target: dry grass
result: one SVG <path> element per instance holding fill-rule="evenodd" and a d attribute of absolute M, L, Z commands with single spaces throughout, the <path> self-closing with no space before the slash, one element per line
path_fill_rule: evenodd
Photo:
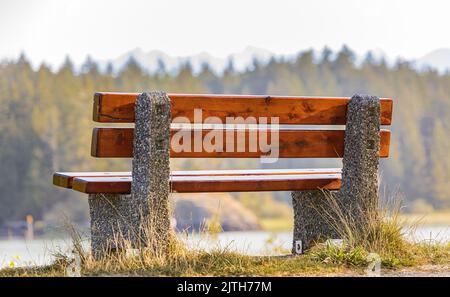
<path fill-rule="evenodd" d="M 418 243 L 410 242 L 405 239 L 403 225 L 399 218 L 401 204 L 398 199 L 393 199 L 368 217 L 368 221 L 364 228 L 356 224 L 357 220 L 344 214 L 333 197 L 328 194 L 329 207 L 325 210 L 319 210 L 340 235 L 344 244 L 337 246 L 327 243 L 319 243 L 306 254 L 299 256 L 248 256 L 223 248 L 218 247 L 211 250 L 190 250 L 173 234 L 161 240 L 157 235 L 154 228 L 149 228 L 148 223 L 141 230 L 147 230 L 137 247 L 119 236 L 115 238 L 114 246 L 119 247 L 122 252 L 111 253 L 108 257 L 96 261 L 90 253 L 83 249 L 81 236 L 69 224 L 68 229 L 72 237 L 75 257 L 80 261 L 80 275 L 129 275 L 152 276 L 269 276 L 306 275 L 323 275 L 362 274 L 370 261 L 370 254 L 375 253 L 380 256 L 383 267 L 389 269 L 428 264 L 450 264 L 450 244 L 435 243 Z M 23 268 L 7 268 L 0 271 L 0 276 L 64 276 L 73 264 L 73 258 L 59 253 L 54 263 L 48 266 Z M 218 232 L 217 219 L 205 225 L 210 233 Z M 280 248 L 272 246 L 273 240 L 267 240 L 268 248 L 275 249 Z"/>
<path fill-rule="evenodd" d="M 86 251 L 82 249 L 81 242 L 73 242 L 78 248 L 74 249 L 75 256 L 81 260 L 81 275 L 86 276 L 126 275 L 132 276 L 260 276 L 317 275 L 337 274 L 346 272 L 346 267 L 339 265 L 330 265 L 325 262 L 321 263 L 309 255 L 295 256 L 249 256 L 233 251 L 227 247 L 215 247 L 208 251 L 199 249 L 194 250 L 188 249 L 178 240 L 172 240 L 168 246 L 165 253 L 155 253 L 155 248 L 142 247 L 135 252 L 111 253 L 107 258 L 96 260 Z M 0 276 L 66 276 L 74 261 L 73 257 L 58 253 L 53 264 L 47 266 L 19 268 L 6 268 L 0 271 Z M 267 243 L 268 248 L 279 251 L 279 247 L 269 239 Z M 72 240 L 78 241 L 82 238 L 77 234 Z M 130 243 L 122 243 L 123 247 Z"/>
<path fill-rule="evenodd" d="M 335 229 L 343 241 L 343 245 L 339 246 L 328 244 L 319 244 L 311 251 L 319 260 L 331 263 L 355 266 L 367 265 L 367 259 L 370 254 L 375 254 L 379 256 L 383 267 L 392 268 L 430 264 L 450 263 L 450 245 L 443 242 L 413 242 L 407 239 L 407 233 L 413 232 L 419 225 L 419 221 L 411 222 L 405 222 L 400 215 L 402 200 L 399 194 L 387 196 L 387 199 L 382 200 L 379 206 L 371 211 L 366 211 L 366 224 L 362 224 L 355 216 L 347 213 L 344 208 L 339 206 L 337 199 L 330 193 L 324 193 L 327 202 L 325 207 L 317 210 Z"/>

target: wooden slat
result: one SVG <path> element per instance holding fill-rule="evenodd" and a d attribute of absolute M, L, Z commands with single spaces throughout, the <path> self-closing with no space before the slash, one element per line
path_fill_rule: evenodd
<path fill-rule="evenodd" d="M 60 187 L 67 188 L 72 188 L 72 182 L 75 177 L 116 177 L 131 176 L 131 172 L 57 172 L 53 174 L 53 184 Z"/>
<path fill-rule="evenodd" d="M 279 158 L 339 158 L 343 156 L 345 130 L 312 130 L 290 129 L 279 129 Z M 132 157 L 133 153 L 133 148 L 134 128 L 94 128 L 92 138 L 91 155 L 95 157 Z M 192 147 L 191 152 L 176 152 L 171 148 L 170 156 L 174 158 L 182 158 L 180 157 L 193 158 L 199 157 L 206 158 L 256 158 L 264 155 L 259 149 L 259 144 L 256 152 L 251 152 L 249 148 L 249 130 L 245 130 L 245 152 L 237 152 L 237 141 L 238 133 L 234 133 L 234 140 L 235 148 L 234 152 L 226 152 L 226 143 L 230 141 L 232 134 L 228 139 L 224 131 L 223 152 L 208 152 L 204 151 L 194 152 L 194 133 L 191 133 L 191 143 Z M 380 157 L 389 157 L 390 130 L 381 130 Z M 203 129 L 202 140 L 211 130 L 207 129 Z M 178 131 L 176 128 L 171 130 L 172 135 Z"/>
<path fill-rule="evenodd" d="M 332 174 L 341 173 L 341 168 L 310 168 L 306 169 L 260 169 L 238 170 L 206 170 L 184 171 L 172 171 L 171 176 L 235 176 L 258 175 L 281 175 L 316 174 L 326 174 L 330 173 Z M 53 176 L 53 184 L 60 187 L 67 188 L 72 188 L 72 183 L 74 178 L 95 177 L 102 177 L 106 178 L 111 177 L 131 177 L 131 172 L 56 172 Z"/>
<path fill-rule="evenodd" d="M 339 190 L 341 182 L 341 174 L 306 174 L 304 175 L 267 175 L 235 176 L 172 176 L 170 180 L 171 191 L 181 193 L 208 192 L 247 192 L 270 191 L 284 191 L 307 190 L 323 189 L 330 190 Z M 86 177 L 82 178 L 76 177 L 73 182 L 73 189 L 84 193 L 93 194 L 97 194 L 101 193 L 108 194 L 129 194 L 131 190 L 132 177 Z"/>
<path fill-rule="evenodd" d="M 246 118 L 251 116 L 256 118 L 263 117 L 269 118 L 278 116 L 280 124 L 334 125 L 344 125 L 346 121 L 346 114 L 349 97 L 308 97 L 253 95 L 222 95 L 200 94 L 169 94 L 172 107 L 172 118 L 185 117 L 192 123 L 194 122 L 194 109 L 202 109 L 202 122 L 205 118 L 213 116 L 220 118 L 224 124 L 227 117 L 241 117 Z M 131 123 L 135 121 L 134 107 L 136 98 L 140 93 L 115 93 L 101 92 L 94 95 L 93 120 L 99 122 L 114 122 Z M 381 98 L 381 114 L 380 119 L 382 125 L 391 125 L 393 102 L 391 98 Z"/>

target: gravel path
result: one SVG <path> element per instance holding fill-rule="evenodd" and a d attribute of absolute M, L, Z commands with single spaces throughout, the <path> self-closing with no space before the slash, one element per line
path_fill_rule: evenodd
<path fill-rule="evenodd" d="M 382 276 L 397 277 L 450 277 L 450 264 L 448 265 L 426 265 L 413 268 L 409 268 L 397 270 L 382 271 Z"/>
<path fill-rule="evenodd" d="M 380 277 L 450 277 L 450 263 L 445 265 L 426 265 L 408 268 L 404 268 L 395 270 L 389 269 L 382 269 Z M 364 272 L 360 272 L 347 270 L 345 272 L 329 274 L 323 276 L 342 277 L 363 277 L 368 276 Z"/>

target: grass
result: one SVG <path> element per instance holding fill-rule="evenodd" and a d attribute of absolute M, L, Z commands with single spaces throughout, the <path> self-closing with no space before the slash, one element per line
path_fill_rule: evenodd
<path fill-rule="evenodd" d="M 361 248 L 353 249 L 344 249 L 327 245 L 319 245 L 306 254 L 298 256 L 269 256 L 263 257 L 249 256 L 225 250 L 201 251 L 180 251 L 165 259 L 150 257 L 146 255 L 112 257 L 102 261 L 96 261 L 90 258 L 83 262 L 81 268 L 81 275 L 90 276 L 118 275 L 139 276 L 273 276 L 315 276 L 353 274 L 363 274 L 368 264 L 367 251 Z M 394 263 L 391 257 L 387 262 L 383 261 L 384 268 L 393 269 L 428 264 L 442 264 L 449 263 L 450 246 L 415 245 L 413 253 L 409 253 L 406 257 L 400 257 Z M 0 271 L 0 276 L 65 276 L 68 268 L 73 261 L 66 256 L 60 255 L 52 265 L 38 267 L 16 268 L 6 268 Z"/>
<path fill-rule="evenodd" d="M 308 256 L 290 257 L 253 257 L 231 252 L 216 251 L 208 253 L 207 252 L 191 253 L 185 258 L 158 264 L 147 262 L 142 262 L 138 259 L 128 259 L 126 265 L 117 263 L 117 265 L 104 267 L 99 263 L 96 265 L 83 266 L 81 271 L 82 275 L 97 276 L 109 275 L 146 276 L 261 276 L 323 275 L 343 273 L 347 271 L 346 267 L 339 265 L 330 265 L 327 263 L 319 263 L 314 259 Z M 65 260 L 58 260 L 54 264 L 47 266 L 28 268 L 6 268 L 0 271 L 0 276 L 66 276 L 66 268 L 70 263 Z"/>
<path fill-rule="evenodd" d="M 431 242 L 413 242 L 405 240 L 404 225 L 399 215 L 401 204 L 396 202 L 366 213 L 367 223 L 362 225 L 338 205 L 336 199 L 328 193 L 324 193 L 328 203 L 326 209 L 316 209 L 336 230 L 343 242 L 341 245 L 332 244 L 328 241 L 318 243 L 305 254 L 298 256 L 250 256 L 241 254 L 222 247 L 209 250 L 188 250 L 173 234 L 170 240 L 161 241 L 149 231 L 146 238 L 152 238 L 139 249 L 137 254 L 121 253 L 112 254 L 108 257 L 100 260 L 95 260 L 81 245 L 82 238 L 73 229 L 69 227 L 74 243 L 74 252 L 80 263 L 81 275 L 99 276 L 108 275 L 171 276 L 274 276 L 364 274 L 368 265 L 373 262 L 374 257 L 380 259 L 382 268 L 389 270 L 426 265 L 450 265 L 450 244 Z M 19 268 L 7 268 L 0 270 L 0 276 L 64 276 L 73 264 L 73 259 L 59 253 L 54 263 L 48 266 Z M 271 250 L 280 251 L 273 239 L 269 239 L 266 244 Z M 129 242 L 116 242 L 116 246 L 122 246 L 122 250 L 130 249 Z M 209 232 L 218 232 L 219 228 L 209 228 Z M 162 249 L 160 243 L 167 243 Z"/>
<path fill-rule="evenodd" d="M 406 222 L 400 214 L 402 202 L 398 195 L 391 196 L 378 205 L 373 206 L 367 205 L 350 213 L 346 211 L 348 206 L 340 207 L 336 198 L 330 193 L 323 193 L 327 201 L 325 208 L 318 209 L 319 213 L 324 214 L 324 218 L 329 221 L 345 244 L 339 247 L 326 245 L 313 252 L 319 259 L 330 262 L 356 266 L 367 265 L 367 259 L 372 255 L 376 255 L 380 260 L 383 267 L 395 269 L 400 267 L 415 266 L 430 264 L 450 264 L 450 244 L 442 242 L 416 242 L 406 239 L 407 232 L 413 232 L 418 226 L 420 221 L 412 221 Z M 363 221 L 358 218 L 365 217 Z"/>

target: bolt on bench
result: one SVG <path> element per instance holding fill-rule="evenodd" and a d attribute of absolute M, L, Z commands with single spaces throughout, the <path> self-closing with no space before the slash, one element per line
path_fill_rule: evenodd
<path fill-rule="evenodd" d="M 153 247 L 163 252 L 167 247 L 170 229 L 168 196 L 170 192 L 188 193 L 197 192 L 292 191 L 294 214 L 294 254 L 310 247 L 313 241 L 323 238 L 336 238 L 335 230 L 317 212 L 317 207 L 324 203 L 324 190 L 339 191 L 338 200 L 350 211 L 360 211 L 377 203 L 378 195 L 378 159 L 389 155 L 390 131 L 381 129 L 379 125 L 391 125 L 393 99 L 356 95 L 351 98 L 229 95 L 166 94 L 162 92 L 134 93 L 105 93 L 95 93 L 94 99 L 93 120 L 102 123 L 135 123 L 134 128 L 124 127 L 104 127 L 94 128 L 92 137 L 91 156 L 101 158 L 132 158 L 132 172 L 56 172 L 52 179 L 55 185 L 89 194 L 89 201 L 91 221 L 91 246 L 94 257 L 101 258 L 107 251 L 116 249 L 114 241 L 119 235 L 135 243 L 145 241 L 147 236 L 142 228 L 142 221 L 149 222 L 153 234 L 158 235 Z M 266 148 L 251 144 L 250 138 L 256 135 L 260 145 L 262 132 L 268 132 L 266 142 L 270 143 L 271 153 L 276 149 L 278 158 L 343 158 L 343 168 L 232 170 L 171 171 L 169 165 L 170 158 L 258 158 L 270 155 Z M 248 126 L 224 126 L 201 129 L 197 126 L 177 126 L 172 123 L 209 123 L 209 119 L 214 119 L 213 123 L 228 123 L 229 118 L 244 120 L 236 123 L 254 124 L 252 128 Z M 346 125 L 345 129 L 306 129 L 300 125 Z M 270 124 L 277 123 L 283 125 L 296 125 L 295 128 L 273 128 Z M 355 214 L 363 221 L 363 213 Z"/>

